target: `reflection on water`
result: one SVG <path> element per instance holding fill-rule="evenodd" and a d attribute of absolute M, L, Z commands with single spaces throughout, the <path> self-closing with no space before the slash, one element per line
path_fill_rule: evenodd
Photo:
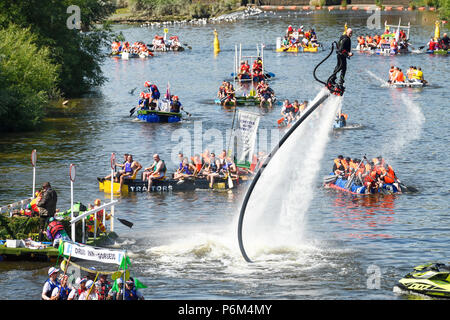
<path fill-rule="evenodd" d="M 351 230 L 343 237 L 361 238 L 365 237 L 376 238 L 392 238 L 391 234 L 381 233 L 377 232 L 387 224 L 393 224 L 395 221 L 394 217 L 395 211 L 394 205 L 397 195 L 381 195 L 377 194 L 364 196 L 357 196 L 340 192 L 337 192 L 333 201 L 333 221 L 340 223 L 345 228 Z"/>

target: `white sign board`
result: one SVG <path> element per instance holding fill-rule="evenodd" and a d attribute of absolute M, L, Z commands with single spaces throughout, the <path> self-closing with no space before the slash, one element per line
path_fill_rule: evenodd
<path fill-rule="evenodd" d="M 102 248 L 93 247 L 89 246 L 71 242 L 64 242 L 64 255 L 85 260 L 96 261 L 102 263 L 107 263 L 120 265 L 124 256 L 125 256 L 125 251 Z"/>

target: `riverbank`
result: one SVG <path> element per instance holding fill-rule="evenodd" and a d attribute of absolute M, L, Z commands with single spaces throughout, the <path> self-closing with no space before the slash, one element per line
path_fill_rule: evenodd
<path fill-rule="evenodd" d="M 225 17 L 231 14 L 242 12 L 244 16 L 249 9 L 256 15 L 258 11 L 262 12 L 267 11 L 349 11 L 366 11 L 370 10 L 395 11 L 399 12 L 406 11 L 417 11 L 438 12 L 437 8 L 429 6 L 419 6 L 421 7 L 412 6 L 394 5 L 378 6 L 374 4 L 360 4 L 356 5 L 348 5 L 344 6 L 340 5 L 320 6 L 315 6 L 307 5 L 301 6 L 295 5 L 281 6 L 269 5 L 245 7 L 239 7 L 234 10 L 222 13 L 216 16 L 205 17 L 201 18 L 194 18 L 184 15 L 169 15 L 157 17 L 152 16 L 143 11 L 134 13 L 128 8 L 123 8 L 116 11 L 113 15 L 108 18 L 108 21 L 112 23 L 123 24 L 135 24 L 139 23 L 144 24 L 151 24 L 183 22 L 195 23 L 200 22 L 214 22 L 222 20 L 221 17 Z"/>

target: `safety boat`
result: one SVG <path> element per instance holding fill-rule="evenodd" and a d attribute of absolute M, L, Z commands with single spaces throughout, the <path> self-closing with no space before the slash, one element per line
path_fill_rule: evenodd
<path fill-rule="evenodd" d="M 397 287 L 403 290 L 416 293 L 434 297 L 446 298 L 450 298 L 450 266 L 440 263 L 429 263 L 427 264 L 414 267 L 413 271 L 409 273 L 397 283 Z"/>
<path fill-rule="evenodd" d="M 450 48 L 445 49 L 445 45 L 443 49 L 442 47 L 442 43 L 440 43 L 441 38 L 440 37 L 440 22 L 436 20 L 435 25 L 435 31 L 434 38 L 431 39 L 429 43 L 427 44 L 428 48 L 425 52 L 428 54 L 441 55 L 446 55 L 450 53 Z M 431 43 L 431 40 L 433 40 L 433 44 Z"/>
<path fill-rule="evenodd" d="M 358 185 L 357 183 L 353 182 L 347 187 L 348 179 L 344 179 L 335 175 L 331 172 L 329 176 L 324 177 L 324 188 L 329 188 L 348 193 L 356 195 L 365 195 L 377 193 L 383 194 L 387 194 L 402 193 L 401 189 L 398 189 L 395 184 L 391 184 L 385 183 L 382 187 L 375 191 L 368 192 L 366 187 L 362 185 Z"/>
<path fill-rule="evenodd" d="M 154 39 L 153 39 L 151 44 L 147 45 L 152 48 L 153 51 L 164 52 L 172 51 L 176 52 L 180 52 L 185 50 L 183 46 L 182 47 L 178 36 L 170 36 L 168 40 L 167 37 L 167 29 L 165 29 L 164 36 L 161 36 L 155 35 Z"/>

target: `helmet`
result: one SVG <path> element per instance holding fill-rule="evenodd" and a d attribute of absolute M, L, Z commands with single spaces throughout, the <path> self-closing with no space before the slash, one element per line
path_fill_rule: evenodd
<path fill-rule="evenodd" d="M 144 84 L 145 87 L 150 87 L 151 83 L 150 81 L 146 81 Z"/>

